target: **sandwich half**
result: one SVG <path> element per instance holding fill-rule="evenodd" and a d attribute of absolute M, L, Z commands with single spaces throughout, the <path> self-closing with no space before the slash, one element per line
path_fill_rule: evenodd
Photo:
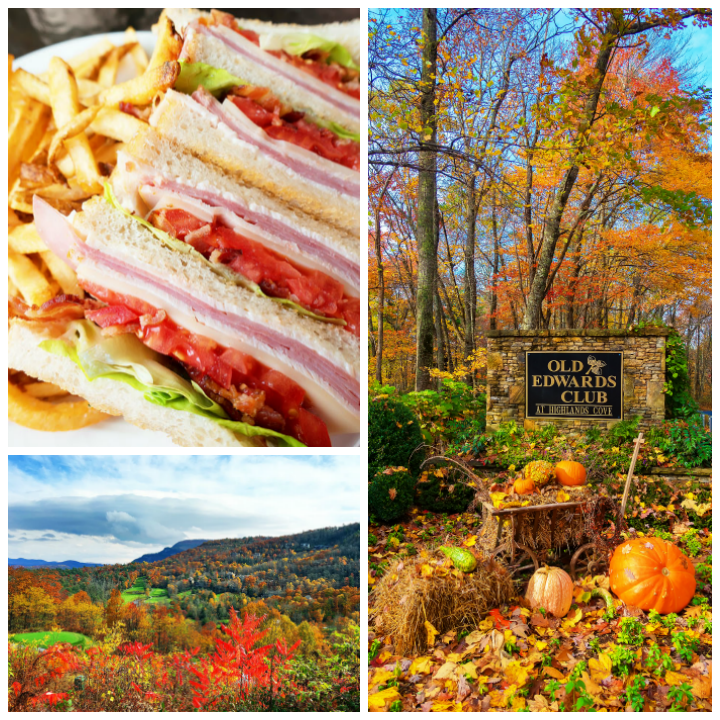
<path fill-rule="evenodd" d="M 319 26 L 276 25 L 239 19 L 217 10 L 207 13 L 191 10 L 169 10 L 165 12 L 182 35 L 184 43 L 180 60 L 203 63 L 226 70 L 235 76 L 251 78 L 255 84 L 271 88 L 275 95 L 283 102 L 327 122 L 336 123 L 354 133 L 359 132 L 360 109 L 359 96 L 359 21 Z"/>
<path fill-rule="evenodd" d="M 271 297 L 247 277 L 214 258 L 210 260 L 189 243 L 176 238 L 122 209 L 109 191 L 106 198 L 94 198 L 70 221 L 36 198 L 35 225 L 53 252 L 72 263 L 88 298 L 61 296 L 40 308 L 29 308 L 16 301 L 12 306 L 10 367 L 59 384 L 82 396 L 101 409 L 124 416 L 139 425 L 168 432 L 176 443 L 187 445 L 330 445 L 329 433 L 357 432 L 359 425 L 359 342 L 343 318 L 326 316 L 327 306 L 309 312 L 291 298 Z M 224 229 L 221 234 L 231 238 L 235 233 Z"/>

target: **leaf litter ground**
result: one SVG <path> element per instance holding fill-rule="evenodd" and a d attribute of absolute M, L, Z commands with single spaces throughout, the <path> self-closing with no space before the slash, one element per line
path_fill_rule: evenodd
<path fill-rule="evenodd" d="M 413 509 L 404 522 L 388 526 L 370 523 L 369 545 L 371 623 L 369 639 L 369 710 L 426 712 L 619 710 L 652 711 L 711 711 L 711 561 L 712 537 L 709 530 L 695 527 L 698 493 L 668 484 L 659 490 L 654 479 L 639 478 L 635 506 L 628 513 L 630 523 L 645 530 L 630 531 L 638 536 L 656 534 L 678 544 L 694 561 L 699 585 L 692 603 L 678 615 L 660 616 L 616 603 L 616 612 L 608 612 L 602 599 L 590 595 L 594 587 L 609 587 L 605 576 L 585 577 L 575 584 L 573 604 L 566 618 L 558 619 L 529 610 L 520 594 L 526 589 L 523 581 L 517 584 L 518 595 L 509 603 L 486 611 L 473 630 L 439 632 L 429 623 L 423 651 L 414 653 L 402 652 L 381 621 L 373 622 L 374 589 L 385 572 L 399 563 L 437 565 L 440 545 L 477 549 L 482 526 L 479 514 L 437 514 Z M 559 556 L 556 563 L 567 569 L 567 557 Z M 608 535 L 615 530 L 610 521 Z"/>

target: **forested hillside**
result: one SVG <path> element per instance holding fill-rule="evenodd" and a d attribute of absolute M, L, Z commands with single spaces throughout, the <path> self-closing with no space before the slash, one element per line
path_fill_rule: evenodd
<path fill-rule="evenodd" d="M 178 652 L 221 662 L 220 650 L 228 641 L 268 653 L 274 647 L 280 659 L 277 667 L 298 673 L 299 687 L 309 688 L 322 677 L 342 678 L 341 684 L 331 690 L 333 683 L 323 685 L 316 699 L 329 694 L 342 704 L 355 694 L 354 685 L 360 678 L 348 668 L 358 661 L 359 579 L 359 524 L 353 524 L 280 537 L 254 537 L 214 540 L 152 563 L 136 562 L 68 570 L 9 568 L 9 628 L 11 636 L 11 672 L 21 673 L 20 689 L 30 682 L 28 652 L 36 653 L 38 642 L 44 648 L 56 642 L 70 642 L 81 656 L 89 648 L 138 648 L 162 655 L 171 663 Z M 238 672 L 248 672 L 241 660 L 243 653 L 237 652 Z M 266 679 L 260 684 L 271 689 L 275 681 Z M 27 698 L 20 709 L 29 709 Z M 27 688 L 33 698 L 41 695 Z M 335 695 L 343 688 L 340 701 Z"/>

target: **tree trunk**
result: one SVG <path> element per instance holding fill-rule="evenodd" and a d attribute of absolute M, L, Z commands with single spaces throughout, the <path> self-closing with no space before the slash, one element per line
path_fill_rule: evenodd
<path fill-rule="evenodd" d="M 497 330 L 497 319 L 496 317 L 498 300 L 497 293 L 497 283 L 499 271 L 499 263 L 500 259 L 499 246 L 499 237 L 497 225 L 497 209 L 496 200 L 494 197 L 493 204 L 492 216 L 493 244 L 492 281 L 492 286 L 490 302 L 490 311 L 489 330 Z"/>
<path fill-rule="evenodd" d="M 436 235 L 436 151 L 426 144 L 436 142 L 435 92 L 437 59 L 437 21 L 436 8 L 423 8 L 423 33 L 422 66 L 420 88 L 420 115 L 423 132 L 418 158 L 419 171 L 417 225 L 418 274 L 417 287 L 417 336 L 415 390 L 419 391 L 430 388 L 429 370 L 433 364 L 433 304 L 435 293 L 437 266 Z"/>
<path fill-rule="evenodd" d="M 464 349 L 464 357 L 469 358 L 474 349 L 474 334 L 476 307 L 476 286 L 474 261 L 475 257 L 475 228 L 476 212 L 475 189 L 475 177 L 471 171 L 466 190 L 466 240 L 464 250 L 464 266 L 465 270 L 464 285 L 464 303 L 465 317 L 464 332 L 465 336 Z"/>
<path fill-rule="evenodd" d="M 617 39 L 616 31 L 613 25 L 606 30 L 595 62 L 594 73 L 594 82 L 584 106 L 580 124 L 573 142 L 574 150 L 571 160 L 572 164 L 564 174 L 554 198 L 546 220 L 538 263 L 528 295 L 522 328 L 526 330 L 538 329 L 542 318 L 541 307 L 548 289 L 548 281 L 556 248 L 561 232 L 561 222 L 572 190 L 578 177 L 579 169 L 576 161 L 584 148 L 588 133 L 593 121 L 608 68 Z"/>
<path fill-rule="evenodd" d="M 436 350 L 436 366 L 439 371 L 444 371 L 445 367 L 444 355 L 445 351 L 444 346 L 444 340 L 442 328 L 442 302 L 438 291 L 436 289 L 435 298 L 435 328 Z"/>
<path fill-rule="evenodd" d="M 382 259 L 382 249 L 381 240 L 382 234 L 380 221 L 380 217 L 383 200 L 393 175 L 391 174 L 387 179 L 384 184 L 377 203 L 375 214 L 375 245 L 377 269 L 378 273 L 379 295 L 377 316 L 378 330 L 378 334 L 376 352 L 376 366 L 375 377 L 378 383 L 382 384 L 382 364 L 384 344 L 384 267 Z"/>

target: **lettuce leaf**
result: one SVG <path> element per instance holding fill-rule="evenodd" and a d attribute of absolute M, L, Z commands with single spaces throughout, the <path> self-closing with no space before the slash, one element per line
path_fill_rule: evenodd
<path fill-rule="evenodd" d="M 225 70 L 202 62 L 192 63 L 180 60 L 180 73 L 175 83 L 174 89 L 185 94 L 191 94 L 201 86 L 216 97 L 235 86 L 249 84 L 244 80 L 235 76 Z"/>
<path fill-rule="evenodd" d="M 232 431 L 248 437 L 263 436 L 271 439 L 280 447 L 306 447 L 298 440 L 274 431 L 230 419 L 222 407 L 207 396 L 195 382 L 189 382 L 158 361 L 159 355 L 147 347 L 132 334 L 105 337 L 94 324 L 86 320 L 77 320 L 68 324 L 68 329 L 63 338 L 42 341 L 40 347 L 49 353 L 69 358 L 81 369 L 89 381 L 104 378 L 122 382 L 143 393 L 145 400 L 157 405 L 195 414 L 207 418 Z"/>
<path fill-rule="evenodd" d="M 259 39 L 260 47 L 264 50 L 282 50 L 292 55 L 300 56 L 312 50 L 318 50 L 329 53 L 328 61 L 356 70 L 360 69 L 354 62 L 350 53 L 345 47 L 338 43 L 310 33 L 298 32 L 284 33 L 275 33 L 261 34 Z"/>
<path fill-rule="evenodd" d="M 227 281 L 250 291 L 257 295 L 290 308 L 301 315 L 305 315 L 315 320 L 332 324 L 346 325 L 346 321 L 341 318 L 330 318 L 313 313 L 292 300 L 267 296 L 257 284 L 226 266 L 219 263 L 213 263 L 187 243 L 172 237 L 166 232 L 157 228 L 148 221 L 130 212 L 121 205 L 115 196 L 109 183 L 104 182 L 104 199 L 131 220 L 139 223 L 149 230 L 162 244 L 173 251 L 190 255 L 204 264 L 213 272 Z"/>
<path fill-rule="evenodd" d="M 353 133 L 337 123 L 330 121 L 325 121 L 318 119 L 316 119 L 312 122 L 331 131 L 341 139 L 349 139 L 359 143 L 360 141 L 360 137 L 359 133 Z"/>

